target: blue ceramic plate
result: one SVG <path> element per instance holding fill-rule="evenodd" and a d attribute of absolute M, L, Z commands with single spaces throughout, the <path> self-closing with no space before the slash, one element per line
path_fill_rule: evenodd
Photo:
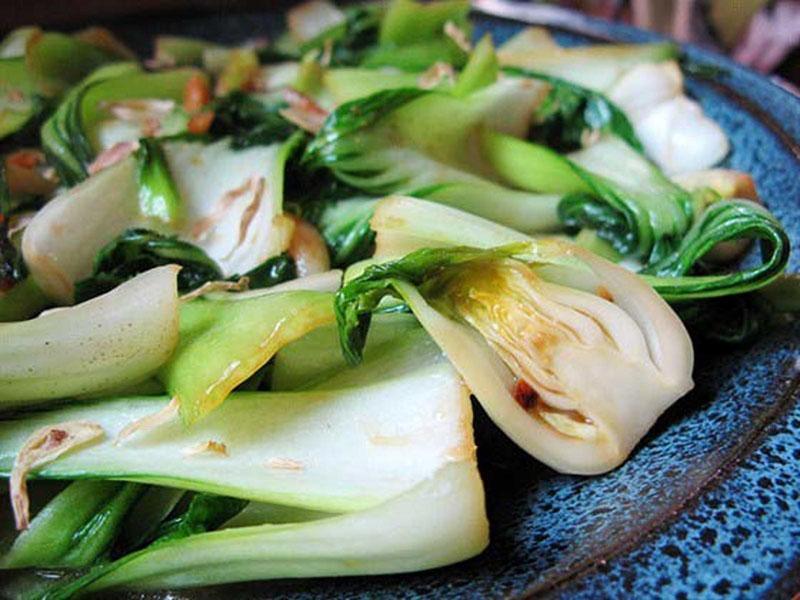
<path fill-rule="evenodd" d="M 491 597 L 510 596 L 678 598 L 731 597 L 792 597 L 800 585 L 800 322 L 763 337 L 751 347 L 721 354 L 698 349 L 695 390 L 665 414 L 627 463 L 608 475 L 590 478 L 558 475 L 515 448 L 477 408 L 476 421 L 480 466 L 485 481 L 492 535 L 490 548 L 479 557 L 451 567 L 410 575 L 253 583 L 171 593 L 168 598 L 343 597 Z M 753 174 L 762 198 L 787 229 L 795 250 L 789 264 L 792 272 L 800 268 L 800 99 L 765 79 L 719 56 L 688 46 L 685 53 L 695 62 L 716 66 L 725 71 L 711 79 L 688 79 L 688 90 L 729 134 L 733 150 L 726 165 Z M 477 35 L 489 30 L 500 43 L 530 21 L 549 24 L 561 42 L 571 44 L 611 40 L 644 43 L 655 36 L 624 26 L 597 21 L 549 7 L 482 0 L 476 10 Z M 110 25 L 140 50 L 147 53 L 154 33 L 180 33 L 233 42 L 281 29 L 279 13 L 144 18 Z"/>

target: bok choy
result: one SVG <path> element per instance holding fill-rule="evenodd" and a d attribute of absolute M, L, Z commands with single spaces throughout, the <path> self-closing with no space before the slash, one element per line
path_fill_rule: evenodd
<path fill-rule="evenodd" d="M 396 296 L 406 303 L 455 366 L 494 422 L 527 452 L 559 471 L 584 474 L 600 473 L 619 466 L 661 413 L 692 387 L 693 352 L 691 342 L 678 317 L 649 286 L 633 274 L 575 246 L 555 240 L 512 244 L 486 250 L 459 247 L 419 250 L 397 260 L 371 266 L 344 286 L 337 295 L 336 310 L 344 354 L 352 362 L 359 362 L 373 312 L 385 296 Z"/>
<path fill-rule="evenodd" d="M 0 409 L 79 395 L 102 392 L 140 382 L 155 373 L 171 354 L 178 341 L 178 302 L 176 280 L 178 267 L 164 266 L 146 272 L 103 295 L 78 305 L 45 313 L 32 320 L 0 324 Z"/>
<path fill-rule="evenodd" d="M 160 377 L 168 391 L 178 403 L 184 421 L 191 424 L 221 404 L 232 390 L 256 372 L 284 345 L 323 324 L 333 321 L 332 296 L 326 293 L 297 291 L 278 292 L 246 298 L 202 298 L 185 303 L 180 310 L 180 341 L 173 355 L 160 371 Z"/>
<path fill-rule="evenodd" d="M 482 156 L 480 138 L 485 127 L 524 137 L 534 110 L 546 92 L 546 88 L 534 82 L 522 80 L 504 80 L 459 99 L 447 93 L 410 89 L 389 90 L 340 106 L 329 118 L 323 128 L 305 151 L 304 160 L 308 165 L 330 168 L 338 179 L 365 192 L 376 194 L 403 191 L 454 206 L 529 232 L 552 230 L 560 225 L 556 209 L 560 196 L 549 194 L 531 194 L 500 185 L 493 180 L 493 172 Z"/>
<path fill-rule="evenodd" d="M 99 172 L 56 198 L 37 214 L 25 230 L 22 245 L 23 256 L 34 279 L 44 292 L 55 301 L 67 303 L 73 299 L 75 283 L 92 276 L 98 253 L 128 229 L 145 228 L 160 234 L 171 234 L 197 247 L 213 260 L 223 277 L 245 274 L 288 249 L 294 229 L 294 221 L 282 213 L 284 164 L 294 142 L 234 150 L 224 138 L 211 144 L 183 141 L 161 142 L 159 148 L 164 158 L 158 169 L 147 170 L 145 182 L 137 174 L 136 158 L 131 156 Z M 143 185 L 148 186 L 147 201 L 156 199 L 167 211 L 181 214 L 177 220 L 164 221 L 142 206 L 141 197 Z"/>
<path fill-rule="evenodd" d="M 784 272 L 788 259 L 789 241 L 779 223 L 769 212 L 748 200 L 719 200 L 707 208 L 684 239 L 680 247 L 657 264 L 642 271 L 640 276 L 665 298 L 674 302 L 736 295 L 762 288 L 772 283 Z M 421 248 L 455 246 L 469 244 L 486 249 L 520 241 L 533 241 L 530 237 L 487 220 L 450 208 L 411 198 L 394 197 L 383 200 L 377 207 L 370 226 L 377 232 L 375 258 L 393 258 Z M 760 240 L 764 259 L 759 263 L 728 272 L 710 272 L 701 259 L 715 247 L 731 240 Z"/>
<path fill-rule="evenodd" d="M 114 434 L 131 419 L 164 401 L 157 398 L 122 398 L 56 410 L 1 424 L 0 463 L 6 470 L 21 440 L 41 423 L 80 419 L 100 424 L 107 435 L 98 443 L 73 451 L 35 472 L 34 476 L 94 478 L 113 473 L 115 478 L 158 482 L 325 511 L 281 525 L 257 524 L 258 510 L 237 527 L 235 519 L 216 532 L 182 534 L 167 522 L 153 544 L 91 569 L 83 578 L 50 587 L 44 597 L 68 597 L 76 592 L 131 585 L 139 587 L 184 586 L 261 578 L 382 573 L 430 568 L 467 558 L 481 551 L 489 541 L 482 487 L 475 463 L 469 398 L 459 378 L 434 344 L 405 343 L 400 352 L 414 357 L 410 365 L 385 382 L 374 383 L 380 362 L 355 369 L 350 385 L 296 392 L 236 394 L 198 426 L 188 430 L 173 421 L 113 447 Z M 187 453 L 210 438 L 224 444 L 226 452 Z M 376 357 L 390 349 L 385 346 L 366 350 Z M 213 568 L 224 555 L 228 569 Z M 357 469 L 350 458 L 361 456 Z M 421 331 L 409 321 L 406 326 Z M 376 536 L 385 540 L 376 546 Z"/>
<path fill-rule="evenodd" d="M 317 521 L 273 525 L 269 524 L 221 530 L 157 544 L 100 567 L 62 589 L 44 595 L 45 599 L 67 598 L 79 591 L 95 592 L 110 588 L 135 586 L 141 588 L 187 587 L 257 579 L 278 579 L 317 576 L 369 575 L 420 571 L 459 562 L 480 553 L 488 544 L 488 525 L 484 512 L 483 488 L 474 462 L 462 461 L 445 465 L 431 477 L 405 492 L 373 508 Z M 223 568 L 220 557 L 227 557 Z"/>
<path fill-rule="evenodd" d="M 286 11 L 287 32 L 230 43 L 157 35 L 154 58 L 144 62 L 101 27 L 66 34 L 24 27 L 0 40 L 0 433 L 0 476 L 7 477 L 12 518 L 0 535 L 0 596 L 55 599 L 265 579 L 388 574 L 440 567 L 477 555 L 490 540 L 472 425 L 472 400 L 525 454 L 564 474 L 597 475 L 622 465 L 662 414 L 692 388 L 695 344 L 742 344 L 800 314 L 800 283 L 788 268 L 791 238 L 771 212 L 775 198 L 759 198 L 753 176 L 716 166 L 731 149 L 710 95 L 697 102 L 688 96 L 677 46 L 670 43 L 562 47 L 543 28 L 524 29 L 496 49 L 490 32 L 473 36 L 468 0 L 399 0 L 337 7 L 328 0 L 309 0 Z M 481 461 L 495 463 L 491 443 L 481 449 Z"/>

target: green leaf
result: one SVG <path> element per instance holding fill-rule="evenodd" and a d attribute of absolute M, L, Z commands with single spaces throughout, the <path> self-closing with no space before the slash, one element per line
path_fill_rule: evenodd
<path fill-rule="evenodd" d="M 270 294 L 244 299 L 197 299 L 182 305 L 180 311 L 180 338 L 178 347 L 161 370 L 159 377 L 171 395 L 178 400 L 182 418 L 187 424 L 196 422 L 223 403 L 232 390 L 262 367 L 281 347 L 319 326 L 333 320 L 332 297 L 325 293 L 300 291 Z"/>
<path fill-rule="evenodd" d="M 442 37 L 445 24 L 450 20 L 459 27 L 468 25 L 469 2 L 465 0 L 442 0 L 426 3 L 417 2 L 413 0 L 392 0 L 387 9 L 380 26 L 380 34 L 379 39 L 381 44 L 401 46 L 422 42 Z"/>
<path fill-rule="evenodd" d="M 109 291 L 126 280 L 155 267 L 170 264 L 177 264 L 182 267 L 178 275 L 178 289 L 182 292 L 190 291 L 209 281 L 223 279 L 222 273 L 214 261 L 200 248 L 173 236 L 164 235 L 145 229 L 129 229 L 101 249 L 96 256 L 92 275 L 88 278 L 77 282 L 75 288 L 76 302 L 80 302 Z"/>
<path fill-rule="evenodd" d="M 1 58 L 0 63 L 0 139 L 25 130 L 29 130 L 29 125 L 33 124 L 43 112 L 46 106 L 46 102 L 37 89 L 36 83 L 27 69 L 23 58 Z"/>
<path fill-rule="evenodd" d="M 499 66 L 490 35 L 486 34 L 480 41 L 472 52 L 466 65 L 459 75 L 452 92 L 456 96 L 465 96 L 478 89 L 488 86 L 497 80 Z"/>
<path fill-rule="evenodd" d="M 390 45 L 379 45 L 366 53 L 360 65 L 372 69 L 393 68 L 409 72 L 422 72 L 438 62 L 447 63 L 459 68 L 467 61 L 467 54 L 452 40 L 448 38 L 438 38 L 400 46 Z"/>
<path fill-rule="evenodd" d="M 552 86 L 546 100 L 536 111 L 536 125 L 533 131 L 533 140 L 561 151 L 568 151 L 580 148 L 586 135 L 594 133 L 611 133 L 622 139 L 638 152 L 643 153 L 643 147 L 634 130 L 633 126 L 623 111 L 603 94 L 556 77 L 523 69 L 512 67 L 507 67 L 502 70 L 508 75 L 530 78 L 546 82 Z"/>
<path fill-rule="evenodd" d="M 334 101 L 338 105 L 371 95 L 384 90 L 402 88 L 416 88 L 420 77 L 416 74 L 386 69 L 352 68 L 343 68 L 331 68 L 326 70 L 323 77 L 324 90 L 332 95 Z"/>
<path fill-rule="evenodd" d="M 752 202 L 744 200 L 721 200 L 710 205 L 699 218 L 674 250 L 660 261 L 647 267 L 643 272 L 648 275 L 647 279 L 665 298 L 672 300 L 686 300 L 740 294 L 763 287 L 777 278 L 785 269 L 788 262 L 790 247 L 789 238 L 777 220 L 767 210 Z M 755 239 L 760 241 L 762 259 L 759 265 L 723 274 L 693 274 L 693 269 L 702 263 L 703 256 L 716 245 L 721 242 L 740 239 Z"/>
<path fill-rule="evenodd" d="M 671 182 L 656 167 L 622 140 L 613 136 L 606 136 L 580 151 L 564 156 L 546 147 L 501 134 L 486 131 L 483 143 L 487 158 L 504 180 L 529 191 L 558 192 L 566 194 L 559 206 L 559 215 L 566 226 L 575 230 L 590 228 L 622 254 L 641 259 L 646 265 L 655 263 L 674 250 L 688 230 L 694 217 L 694 209 L 691 195 Z"/>
<path fill-rule="evenodd" d="M 396 281 L 404 281 L 416 286 L 423 284 L 430 275 L 460 264 L 476 260 L 510 256 L 528 250 L 528 245 L 523 243 L 509 245 L 488 250 L 465 247 L 422 249 L 413 252 L 398 260 L 370 266 L 360 276 L 346 284 L 336 295 L 335 304 L 336 319 L 339 328 L 341 345 L 346 360 L 351 364 L 358 364 L 361 360 L 371 321 L 372 315 L 385 296 L 400 297 L 395 290 Z"/>
<path fill-rule="evenodd" d="M 331 263 L 333 267 L 342 267 L 367 258 L 371 255 L 374 248 L 374 233 L 370 227 L 370 223 L 376 199 L 368 198 L 352 198 L 328 203 L 314 223 L 319 228 L 320 232 L 331 250 Z"/>
<path fill-rule="evenodd" d="M 235 91 L 214 101 L 213 109 L 215 117 L 210 130 L 211 135 L 216 137 L 231 136 L 231 149 L 240 149 L 258 145 L 267 145 L 287 139 L 298 129 L 280 115 L 280 111 L 288 105 L 283 100 L 267 102 L 240 91 Z"/>
<path fill-rule="evenodd" d="M 245 500 L 205 493 L 196 493 L 192 498 L 186 511 L 181 515 L 163 523 L 155 535 L 154 545 L 188 537 L 189 536 L 208 531 L 213 531 L 240 512 L 249 502 Z"/>
<path fill-rule="evenodd" d="M 56 32 L 38 32 L 27 41 L 25 56 L 26 67 L 44 92 L 49 95 L 56 95 L 62 93 L 71 85 L 77 82 L 95 69 L 104 64 L 115 61 L 115 57 L 73 36 Z"/>
<path fill-rule="evenodd" d="M 482 148 L 496 173 L 506 181 L 518 188 L 543 193 L 563 193 L 590 192 L 591 188 L 569 161 L 550 148 L 540 145 L 532 144 L 520 139 L 497 132 L 484 131 Z"/>
<path fill-rule="evenodd" d="M 71 187 L 88 176 L 87 167 L 99 152 L 106 148 L 108 140 L 103 140 L 103 128 L 108 120 L 107 106 L 110 102 L 140 99 L 162 99 L 180 103 L 186 83 L 199 70 L 186 68 L 156 73 L 145 73 L 137 63 L 113 63 L 102 67 L 93 72 L 68 92 L 53 114 L 42 126 L 41 135 L 43 148 L 50 161 L 56 168 L 63 182 Z M 112 141 L 135 141 L 143 132 L 137 131 L 130 139 L 121 140 L 117 134 Z"/>
<path fill-rule="evenodd" d="M 289 280 L 295 279 L 297 276 L 295 262 L 286 252 L 277 256 L 267 259 L 265 262 L 243 275 L 249 279 L 249 288 L 253 289 L 258 288 L 267 288 Z M 236 280 L 239 276 L 232 276 L 230 280 Z"/>
<path fill-rule="evenodd" d="M 30 567 L 88 566 L 99 556 L 103 549 L 90 554 L 77 548 L 90 529 L 96 531 L 95 526 L 90 524 L 108 505 L 127 484 L 108 481 L 75 481 L 54 497 L 32 520 L 28 529 L 20 533 L 7 553 L 0 558 L 0 569 L 12 569 Z"/>
<path fill-rule="evenodd" d="M 416 88 L 400 88 L 381 91 L 373 95 L 343 104 L 330 114 L 323 127 L 307 147 L 302 158 L 302 162 L 317 167 L 329 166 L 358 155 L 359 151 L 354 142 L 350 142 L 349 138 L 370 127 L 392 112 L 429 92 Z"/>
<path fill-rule="evenodd" d="M 113 542 L 125 516 L 131 507 L 141 495 L 143 488 L 140 484 L 128 483 L 122 485 L 119 490 L 101 510 L 94 514 L 91 518 L 72 538 L 70 548 L 61 561 L 65 566 L 76 567 L 90 565 L 103 555 Z"/>
<path fill-rule="evenodd" d="M 139 188 L 139 201 L 140 209 L 143 215 L 159 220 L 167 224 L 175 224 L 182 219 L 184 209 L 180 195 L 171 174 L 166 158 L 159 142 L 155 140 L 145 138 L 140 141 L 140 146 L 136 153 L 137 161 L 137 177 Z"/>

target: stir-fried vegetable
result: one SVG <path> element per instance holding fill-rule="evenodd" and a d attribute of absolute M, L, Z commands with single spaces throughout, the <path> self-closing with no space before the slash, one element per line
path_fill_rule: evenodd
<path fill-rule="evenodd" d="M 124 579 L 159 586 L 163 550 L 180 559 L 169 566 L 171 586 L 249 579 L 256 568 L 265 577 L 404 571 L 435 566 L 470 556 L 486 547 L 487 531 L 481 486 L 474 461 L 469 399 L 456 375 L 433 344 L 419 345 L 415 336 L 402 348 L 409 366 L 384 383 L 374 383 L 381 361 L 354 370 L 351 385 L 328 391 L 234 395 L 198 427 L 188 431 L 175 421 L 114 446 L 113 439 L 123 425 L 164 400 L 139 398 L 100 401 L 96 404 L 60 409 L 3 425 L 0 464 L 7 466 L 21 438 L 41 423 L 80 419 L 99 423 L 107 433 L 103 440 L 62 457 L 39 470 L 36 476 L 65 477 L 70 472 L 93 478 L 112 471 L 124 479 L 152 481 L 352 514 L 340 517 L 320 514 L 278 527 L 245 522 L 245 528 L 231 524 L 215 534 L 198 533 L 209 518 L 220 520 L 218 509 L 196 505 L 176 521 L 166 522 L 155 535 L 156 542 L 109 564 L 98 566 L 77 582 L 50 591 L 53 597 L 64 597 L 96 581 L 94 588 L 122 585 Z M 225 447 L 225 454 L 218 449 L 194 453 L 210 436 Z M 188 553 L 182 549 L 200 548 L 207 536 L 213 547 L 210 555 Z M 227 556 L 225 573 L 201 566 Z M 342 566 L 341 557 L 351 556 L 361 547 L 371 552 Z M 379 534 L 387 539 L 385 548 L 377 548 L 369 538 Z M 359 455 L 359 469 L 352 469 L 349 456 Z M 367 350 L 377 356 L 390 349 L 385 346 Z M 308 544 L 310 539 L 331 539 L 322 546 Z M 408 531 L 400 538 L 388 532 Z M 439 521 L 434 535 L 429 524 Z M 272 435 L 260 435 L 268 427 Z"/>
<path fill-rule="evenodd" d="M 179 239 L 197 246 L 214 261 L 224 277 L 244 274 L 289 248 L 295 222 L 282 214 L 282 181 L 284 164 L 294 142 L 233 150 L 226 139 L 212 144 L 197 142 L 173 141 L 160 143 L 158 168 L 147 169 L 145 182 L 137 174 L 136 158 L 129 157 L 103 170 L 50 202 L 26 228 L 23 240 L 23 255 L 35 281 L 47 295 L 63 304 L 73 298 L 75 283 L 91 276 L 98 252 L 130 228 L 144 228 L 177 235 Z M 155 218 L 172 212 L 181 214 L 179 220 Z"/>
<path fill-rule="evenodd" d="M 332 296 L 324 293 L 295 291 L 282 293 L 278 292 L 247 299 L 197 299 L 181 306 L 180 342 L 173 355 L 163 368 L 160 376 L 170 394 L 178 401 L 181 414 L 185 422 L 192 423 L 220 405 L 231 391 L 261 368 L 282 346 L 323 324 L 333 321 Z"/>
<path fill-rule="evenodd" d="M 309 0 L 286 11 L 287 33 L 228 44 L 180 36 L 156 36 L 153 58 L 143 62 L 107 30 L 94 27 L 68 35 L 26 26 L 0 40 L 0 405 L 0 474 L 8 477 L 13 530 L 0 535 L 0 596 L 53 599 L 113 590 L 171 588 L 260 579 L 399 573 L 442 566 L 474 556 L 488 545 L 488 527 L 472 429 L 471 394 L 497 426 L 528 454 L 563 473 L 598 474 L 620 466 L 663 412 L 692 388 L 695 343 L 743 344 L 800 313 L 798 277 L 787 273 L 789 237 L 759 197 L 751 175 L 716 166 L 730 152 L 727 135 L 686 92 L 677 47 L 671 43 L 562 47 L 543 28 L 524 29 L 496 49 L 490 34 L 472 40 L 467 0 L 394 0 L 339 8 L 327 0 Z"/>
<path fill-rule="evenodd" d="M 117 532 L 126 513 L 141 494 L 142 486 L 108 481 L 75 481 L 43 508 L 25 531 L 18 536 L 9 550 L 0 560 L 0 569 L 12 569 L 28 567 L 85 567 L 90 565 L 107 550 Z"/>
<path fill-rule="evenodd" d="M 619 465 L 664 409 L 691 388 L 692 345 L 677 316 L 645 283 L 623 269 L 563 241 L 517 243 L 489 251 L 462 247 L 420 250 L 395 261 L 370 267 L 360 276 L 348 282 L 337 296 L 337 315 L 344 353 L 353 363 L 359 360 L 372 313 L 387 294 L 401 298 L 451 359 L 492 419 L 516 442 L 539 459 L 560 470 L 579 473 L 599 473 Z"/>
<path fill-rule="evenodd" d="M 233 528 L 160 543 L 100 567 L 78 580 L 43 596 L 47 599 L 67 598 L 79 591 L 93 592 L 115 587 L 140 587 L 147 588 L 186 587 L 256 579 L 274 579 L 316 576 L 367 575 L 383 573 L 401 573 L 434 568 L 460 561 L 480 553 L 488 544 L 488 525 L 484 513 L 483 489 L 474 461 L 462 461 L 442 467 L 437 473 L 408 491 L 378 506 L 363 511 L 311 522 Z M 220 557 L 229 557 L 222 569 Z"/>
<path fill-rule="evenodd" d="M 117 63 L 98 69 L 69 91 L 54 113 L 42 127 L 42 144 L 65 183 L 72 185 L 86 178 L 91 164 L 98 154 L 124 142 L 134 142 L 143 136 L 168 135 L 186 131 L 188 117 L 180 104 L 187 82 L 199 73 L 191 68 L 157 73 L 145 73 L 135 63 Z"/>
<path fill-rule="evenodd" d="M 154 373 L 170 355 L 178 342 L 178 302 L 176 285 L 177 267 L 165 266 L 147 272 L 99 297 L 72 307 L 51 311 L 29 321 L 0 324 L 0 408 L 110 390 L 142 381 Z"/>
<path fill-rule="evenodd" d="M 679 301 L 735 295 L 765 287 L 778 278 L 787 266 L 789 245 L 785 233 L 772 215 L 754 203 L 747 201 L 718 201 L 706 209 L 681 246 L 657 264 L 643 271 L 643 279 L 669 301 Z M 375 257 L 395 257 L 425 247 L 443 247 L 469 244 L 486 249 L 520 241 L 532 241 L 530 237 L 481 218 L 449 208 L 410 198 L 394 197 L 381 202 L 370 225 L 378 232 Z M 702 264 L 703 257 L 717 245 L 740 239 L 757 239 L 762 242 L 765 258 L 761 263 L 730 273 L 695 272 Z M 727 226 L 721 224 L 730 219 Z"/>
<path fill-rule="evenodd" d="M 76 301 L 80 302 L 110 290 L 132 277 L 158 266 L 173 264 L 181 265 L 178 274 L 178 289 L 182 292 L 187 292 L 200 287 L 203 283 L 222 279 L 222 275 L 217 265 L 199 248 L 180 240 L 173 236 L 166 236 L 144 229 L 132 229 L 126 231 L 99 251 L 96 257 L 91 277 L 76 283 L 75 293 Z"/>
<path fill-rule="evenodd" d="M 519 136 L 524 136 L 536 105 L 541 101 L 545 87 L 529 81 L 507 80 L 479 90 L 462 99 L 449 94 L 410 89 L 389 90 L 343 105 L 330 116 L 323 129 L 306 149 L 304 160 L 309 164 L 332 169 L 338 179 L 366 192 L 377 194 L 402 191 L 454 206 L 529 232 L 554 230 L 560 224 L 556 210 L 560 196 L 527 193 L 500 185 L 494 181 L 492 168 L 482 156 L 481 143 L 482 131 L 487 127 Z"/>

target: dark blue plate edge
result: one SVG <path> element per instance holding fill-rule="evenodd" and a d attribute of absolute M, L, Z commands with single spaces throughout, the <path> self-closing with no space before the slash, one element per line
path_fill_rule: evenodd
<path fill-rule="evenodd" d="M 643 527 L 639 535 L 633 536 L 614 544 L 609 551 L 539 584 L 535 584 L 513 597 L 529 597 L 535 595 L 558 595 L 569 584 L 598 569 L 598 562 L 620 557 L 633 550 L 640 544 L 662 532 L 681 517 L 681 511 L 693 507 L 704 494 L 717 488 L 744 458 L 768 438 L 777 423 L 787 416 L 792 407 L 800 398 L 800 377 L 786 365 L 781 376 L 777 378 L 775 396 L 780 398 L 770 411 L 760 415 L 745 439 L 738 442 L 735 448 L 727 456 L 722 467 L 683 502 L 675 505 L 676 509 L 669 519 L 660 519 L 652 528 Z M 691 57 L 700 61 L 723 65 L 738 77 L 769 87 L 775 105 L 785 102 L 785 106 L 771 106 L 769 113 L 754 97 L 736 90 L 725 82 L 728 77 L 723 75 L 718 79 L 700 79 L 693 82 L 702 85 L 711 85 L 767 127 L 800 162 L 800 118 L 800 103 L 795 96 L 760 75 L 746 69 L 721 56 L 690 45 L 683 47 Z M 500 5 L 522 8 L 505 2 L 478 0 L 474 7 L 477 13 L 488 18 L 526 24 L 542 24 L 553 30 L 571 34 L 576 34 L 599 41 L 645 41 L 664 38 L 622 25 L 611 24 L 552 7 L 540 7 L 562 12 L 555 23 L 540 19 L 534 20 L 497 13 L 491 9 Z M 771 592 L 787 598 L 800 587 L 800 556 L 793 559 L 794 575 L 775 582 Z M 129 597 L 157 597 L 144 594 L 136 594 Z M 795 120 L 785 118 L 787 112 L 795 116 Z M 792 129 L 791 134 L 779 122 Z M 173 597 L 183 598 L 181 593 Z"/>
<path fill-rule="evenodd" d="M 780 423 L 789 417 L 791 409 L 800 402 L 800 367 L 790 359 L 775 382 L 778 400 L 769 411 L 762 412 L 747 434 L 728 454 L 721 467 L 700 485 L 680 504 L 676 504 L 669 519 L 656 518 L 653 523 L 637 528 L 636 533 L 608 547 L 608 551 L 601 556 L 594 556 L 545 581 L 526 588 L 517 598 L 527 598 L 558 594 L 575 581 L 598 570 L 606 562 L 625 555 L 650 539 L 654 539 L 677 522 L 685 511 L 696 506 L 702 497 L 724 483 L 737 467 L 767 440 Z M 791 133 L 774 117 L 785 110 L 800 113 L 800 97 L 763 76 L 721 55 L 690 44 L 680 44 L 684 54 L 698 63 L 722 67 L 721 74 L 704 77 L 687 75 L 687 79 L 701 85 L 707 85 L 762 123 L 800 163 L 800 127 Z M 555 6 L 508 2 L 504 0 L 473 0 L 473 11 L 491 19 L 526 25 L 541 25 L 553 31 L 576 35 L 598 42 L 645 41 L 669 40 L 669 38 L 622 24 L 608 22 Z M 800 590 L 800 555 L 794 557 L 787 576 L 774 580 L 770 596 L 789 598 Z M 727 81 L 732 74 L 755 82 L 762 88 L 767 85 L 771 107 L 765 107 L 755 98 L 736 89 Z M 789 119 L 781 119 L 786 126 L 800 125 L 800 121 Z"/>
<path fill-rule="evenodd" d="M 578 35 L 600 42 L 643 41 L 674 41 L 666 37 L 623 24 L 608 22 L 555 6 L 532 5 L 501 0 L 473 0 L 473 11 L 487 17 L 529 25 L 540 25 L 552 30 Z M 726 81 L 731 73 L 747 79 L 754 79 L 761 86 L 767 86 L 775 104 L 783 99 L 800 117 L 800 97 L 761 74 L 741 65 L 726 57 L 694 45 L 682 43 L 681 47 L 685 54 L 698 64 L 719 67 L 724 71 L 717 76 L 697 77 L 688 75 L 687 79 L 702 84 L 709 85 L 748 112 L 770 129 L 800 162 L 800 122 L 784 121 L 785 125 L 796 125 L 791 132 L 781 125 L 758 101 L 736 89 Z"/>

